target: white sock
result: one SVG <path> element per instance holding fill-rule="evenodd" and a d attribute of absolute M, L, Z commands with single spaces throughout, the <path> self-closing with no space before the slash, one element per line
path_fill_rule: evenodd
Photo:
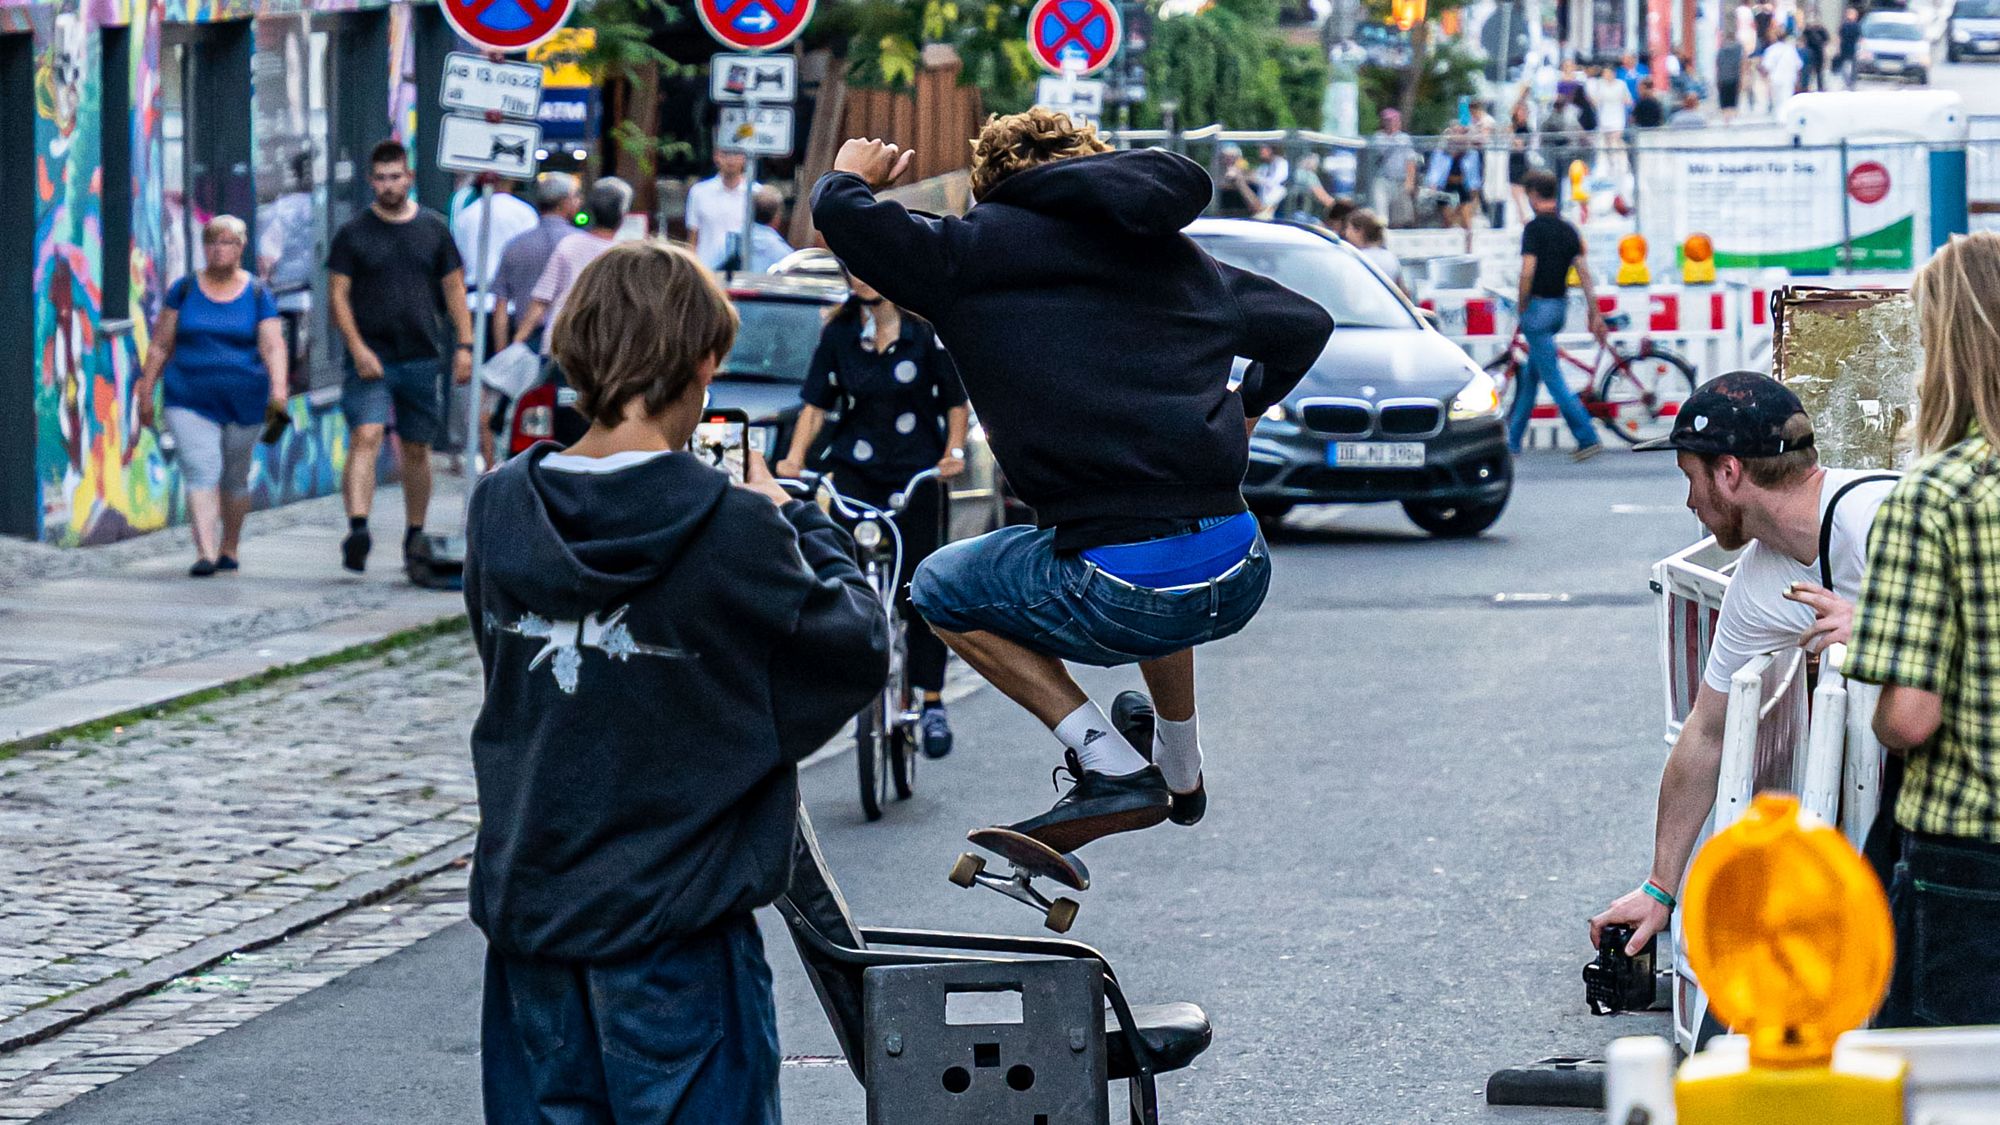
<path fill-rule="evenodd" d="M 1053 734 L 1067 747 L 1077 753 L 1085 770 L 1113 775 L 1124 775 L 1143 769 L 1148 763 L 1117 730 L 1097 703 L 1088 700 L 1057 725 Z"/>
<path fill-rule="evenodd" d="M 1155 717 L 1154 758 L 1170 788 L 1176 793 L 1193 793 L 1200 781 L 1203 758 L 1198 739 L 1196 714 L 1178 722 Z"/>

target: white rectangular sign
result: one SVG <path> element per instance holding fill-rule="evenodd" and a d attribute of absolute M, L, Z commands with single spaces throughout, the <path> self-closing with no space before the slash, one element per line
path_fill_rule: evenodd
<path fill-rule="evenodd" d="M 1073 116 L 1096 118 L 1102 115 L 1105 85 L 1102 81 L 1087 79 L 1070 79 L 1046 76 L 1038 80 L 1037 104 L 1052 110 L 1068 113 Z"/>
<path fill-rule="evenodd" d="M 474 173 L 490 172 L 514 179 L 529 179 L 534 175 L 541 138 L 541 126 L 534 123 L 507 121 L 492 124 L 483 118 L 458 114 L 446 114 L 441 121 L 438 165 L 447 170 Z"/>
<path fill-rule="evenodd" d="M 454 52 L 447 55 L 440 90 L 440 102 L 443 108 L 474 113 L 497 111 L 507 116 L 532 119 L 537 115 L 540 106 L 543 71 L 539 64 L 490 61 L 478 55 Z"/>
<path fill-rule="evenodd" d="M 758 107 L 723 106 L 720 111 L 717 140 L 717 148 L 763 156 L 786 156 L 792 153 L 793 125 L 793 111 L 790 106 Z"/>
<path fill-rule="evenodd" d="M 710 101 L 721 104 L 731 104 L 754 100 L 760 103 L 790 103 L 796 99 L 796 58 L 789 54 L 752 54 L 718 53 L 710 59 Z"/>

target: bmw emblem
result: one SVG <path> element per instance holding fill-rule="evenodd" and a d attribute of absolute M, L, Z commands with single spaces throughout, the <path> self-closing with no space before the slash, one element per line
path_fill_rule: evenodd
<path fill-rule="evenodd" d="M 1377 392 L 1377 388 L 1371 385 L 1365 385 L 1362 389 L 1363 394 L 1368 397 L 1374 397 Z"/>

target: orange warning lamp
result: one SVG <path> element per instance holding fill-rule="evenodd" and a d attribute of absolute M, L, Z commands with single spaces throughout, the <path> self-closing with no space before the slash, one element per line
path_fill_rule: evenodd
<path fill-rule="evenodd" d="M 1717 280 L 1712 240 L 1705 233 L 1695 233 L 1684 242 L 1682 249 L 1682 276 L 1684 284 L 1712 284 Z"/>
<path fill-rule="evenodd" d="M 1650 271 L 1647 261 L 1647 242 L 1641 234 L 1633 233 L 1620 238 L 1617 248 L 1620 261 L 1615 278 L 1615 283 L 1620 286 L 1650 285 Z"/>
<path fill-rule="evenodd" d="M 1426 0 L 1392 0 L 1390 17 L 1392 22 L 1399 30 L 1408 31 L 1417 24 L 1424 21 L 1426 13 Z"/>
<path fill-rule="evenodd" d="M 1802 818 L 1796 796 L 1767 792 L 1758 796 L 1744 818 L 1706 843 L 1689 870 L 1682 900 L 1688 957 L 1718 1019 L 1749 1040 L 1748 1060 L 1724 1051 L 1691 1055 L 1675 1081 L 1678 1119 L 1685 1125 L 1901 1125 L 1905 1065 L 1900 1058 L 1863 1051 L 1843 1056 L 1840 1070 L 1830 1067 L 1836 1038 L 1863 1024 L 1880 1004 L 1891 970 L 1894 940 L 1886 898 L 1871 868 L 1837 831 L 1815 818 Z"/>
<path fill-rule="evenodd" d="M 1569 181 L 1572 199 L 1578 202 L 1588 202 L 1589 195 L 1584 185 L 1588 170 L 1584 162 L 1580 160 L 1573 160 L 1567 169 L 1567 177 Z"/>

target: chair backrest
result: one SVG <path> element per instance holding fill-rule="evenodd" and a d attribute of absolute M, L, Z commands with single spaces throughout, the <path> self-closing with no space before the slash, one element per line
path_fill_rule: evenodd
<path fill-rule="evenodd" d="M 843 1052 L 858 1079 L 865 1079 L 861 1044 L 865 1015 L 863 1004 L 861 966 L 843 963 L 828 956 L 801 932 L 807 929 L 835 947 L 858 951 L 868 948 L 821 854 L 810 820 L 802 803 L 798 810 L 790 886 L 775 905 L 790 926 L 792 939 Z"/>

